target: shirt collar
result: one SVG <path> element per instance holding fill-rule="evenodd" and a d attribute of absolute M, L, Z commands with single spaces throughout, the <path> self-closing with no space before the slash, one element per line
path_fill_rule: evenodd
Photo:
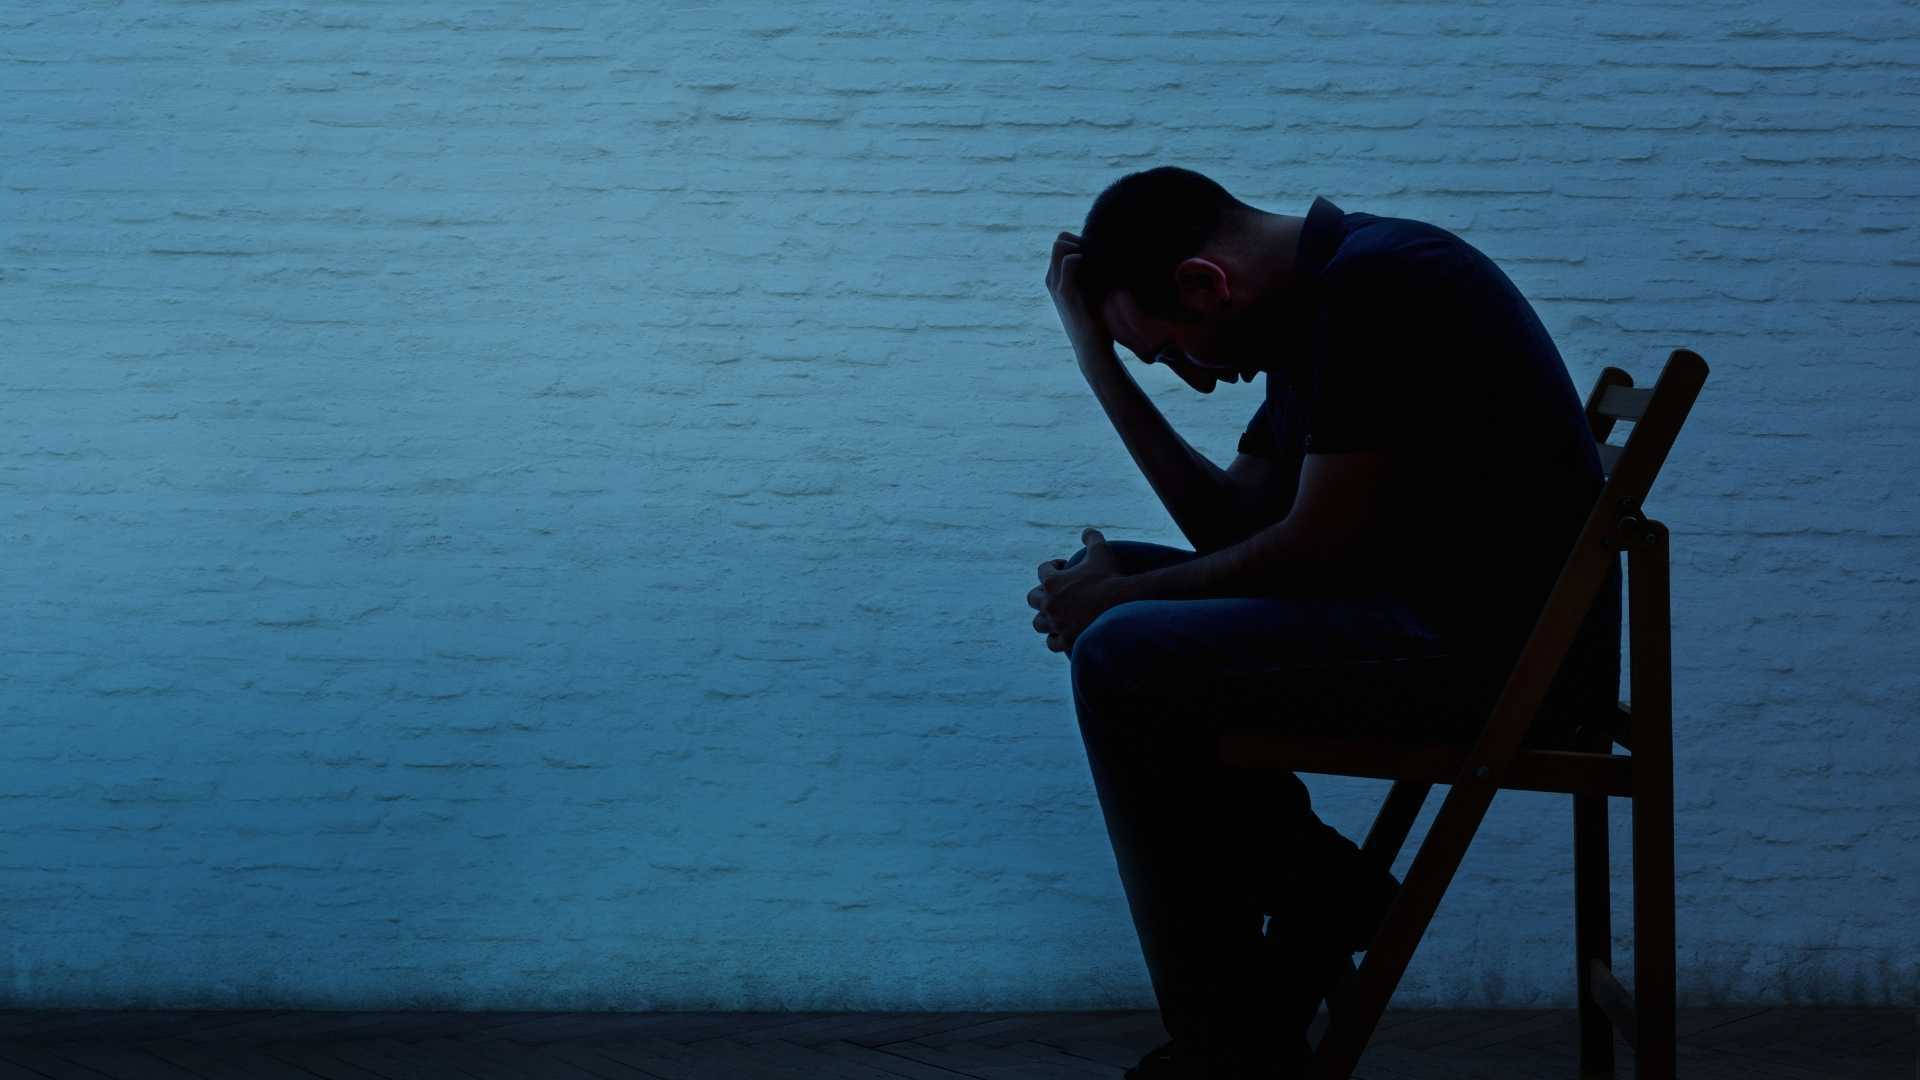
<path fill-rule="evenodd" d="M 1302 282 L 1316 282 L 1320 273 L 1346 235 L 1345 213 L 1327 198 L 1317 196 L 1311 205 L 1299 236 L 1295 259 L 1296 279 Z"/>

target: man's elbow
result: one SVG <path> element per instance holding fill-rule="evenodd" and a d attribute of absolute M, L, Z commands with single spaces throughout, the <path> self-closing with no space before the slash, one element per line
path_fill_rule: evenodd
<path fill-rule="evenodd" d="M 1191 537 L 1199 554 L 1204 555 L 1241 543 L 1283 519 L 1285 515 L 1257 514 L 1240 506 L 1215 516 L 1199 537 Z"/>

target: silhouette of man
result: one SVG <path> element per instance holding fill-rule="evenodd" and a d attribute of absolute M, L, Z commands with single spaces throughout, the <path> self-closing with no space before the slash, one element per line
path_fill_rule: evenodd
<path fill-rule="evenodd" d="M 1192 550 L 1083 534 L 1079 553 L 1041 563 L 1028 600 L 1049 649 L 1069 653 L 1074 705 L 1111 843 L 1169 1040 L 1125 1074 L 1132 1079 L 1296 1075 L 1311 1053 L 1305 1031 L 1332 983 L 1383 920 L 1398 881 L 1312 813 L 1306 788 L 1292 773 L 1222 769 L 1213 739 L 1225 727 L 1465 741 L 1478 733 L 1604 482 L 1582 404 L 1550 336 L 1512 282 L 1485 255 L 1447 230 L 1415 220 L 1347 212 L 1319 197 L 1303 217 L 1261 212 L 1197 172 L 1168 166 L 1125 175 L 1094 200 L 1080 234 L 1059 233 L 1045 278 L 1081 373 Z M 1265 375 L 1265 395 L 1224 471 L 1178 436 L 1121 364 L 1116 343 L 1146 364 L 1163 363 L 1200 394 Z M 1614 702 L 1618 692 L 1620 579 L 1617 561 L 1543 709 L 1537 732 L 1584 701 Z"/>

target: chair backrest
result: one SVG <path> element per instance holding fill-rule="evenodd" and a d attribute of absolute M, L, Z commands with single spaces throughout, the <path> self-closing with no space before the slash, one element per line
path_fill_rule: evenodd
<path fill-rule="evenodd" d="M 1673 350 L 1652 388 L 1634 388 L 1629 372 L 1610 366 L 1601 371 L 1586 406 L 1588 421 L 1601 453 L 1602 467 L 1609 481 L 1595 509 L 1614 502 L 1621 513 L 1636 512 L 1665 460 L 1705 380 L 1709 368 L 1698 354 L 1684 348 Z M 1624 445 L 1616 447 L 1606 442 L 1617 421 L 1635 424 Z"/>
<path fill-rule="evenodd" d="M 1641 423 L 1657 393 L 1662 393 L 1662 414 L 1655 418 L 1670 422 L 1671 426 L 1647 431 L 1647 440 L 1658 445 L 1652 468 L 1655 475 L 1663 463 L 1705 379 L 1707 368 L 1703 360 L 1690 350 L 1678 349 L 1671 354 L 1667 366 L 1653 388 L 1635 388 L 1630 374 L 1611 365 L 1602 369 L 1586 402 L 1586 414 L 1600 457 L 1604 476 L 1610 480 L 1627 448 L 1607 441 L 1619 421 L 1633 424 L 1626 441 L 1629 445 L 1645 426 Z M 1631 716 L 1619 708 L 1618 702 L 1609 702 L 1603 713 L 1611 740 L 1631 750 Z M 1638 611 L 1639 629 L 1632 624 L 1638 609 L 1627 607 L 1629 637 L 1644 638 L 1649 631 L 1643 620 L 1667 617 L 1667 612 Z M 1678 410 L 1666 409 L 1666 395 L 1678 399 Z M 1609 505 L 1605 491 L 1596 503 L 1596 509 Z M 1616 549 L 1611 557 L 1619 561 L 1621 553 Z M 1670 371 L 1676 376 L 1672 381 L 1665 378 Z M 1635 505 L 1647 492 L 1641 489 Z M 1654 475 L 1646 477 L 1650 488 Z"/>
<path fill-rule="evenodd" d="M 1626 370 L 1604 367 L 1585 405 L 1590 429 L 1597 443 L 1605 482 L 1505 685 L 1480 746 L 1500 761 L 1519 743 L 1572 646 L 1576 633 L 1594 604 L 1611 562 L 1617 566 L 1621 551 L 1651 529 L 1665 535 L 1662 527 L 1646 518 L 1641 507 L 1705 381 L 1709 368 L 1698 354 L 1683 348 L 1673 350 L 1652 388 L 1636 388 Z M 1606 712 L 1613 740 L 1631 749 L 1630 719 L 1617 705 Z M 1652 629 L 1641 626 L 1642 619 L 1667 617 L 1666 611 L 1644 612 L 1628 604 L 1629 634 L 1636 638 Z M 1619 421 L 1633 424 L 1624 443 L 1616 447 L 1606 441 Z M 1657 628 L 1664 641 L 1665 626 Z"/>

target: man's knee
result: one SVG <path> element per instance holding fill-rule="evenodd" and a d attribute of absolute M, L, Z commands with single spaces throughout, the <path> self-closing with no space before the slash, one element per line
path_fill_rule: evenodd
<path fill-rule="evenodd" d="M 1140 759 L 1149 733 L 1138 714 L 1138 692 L 1129 660 L 1138 654 L 1140 620 L 1129 618 L 1125 609 L 1139 604 L 1120 605 L 1102 613 L 1080 633 L 1069 650 L 1072 692 L 1078 724 L 1089 755 L 1110 764 Z"/>
<path fill-rule="evenodd" d="M 1139 676 L 1144 650 L 1154 642 L 1154 631 L 1147 614 L 1150 601 L 1132 601 L 1108 609 L 1095 618 L 1077 637 L 1069 650 L 1073 679 L 1076 690 L 1084 694 L 1097 693 L 1109 696 L 1129 683 L 1128 676 Z"/>

